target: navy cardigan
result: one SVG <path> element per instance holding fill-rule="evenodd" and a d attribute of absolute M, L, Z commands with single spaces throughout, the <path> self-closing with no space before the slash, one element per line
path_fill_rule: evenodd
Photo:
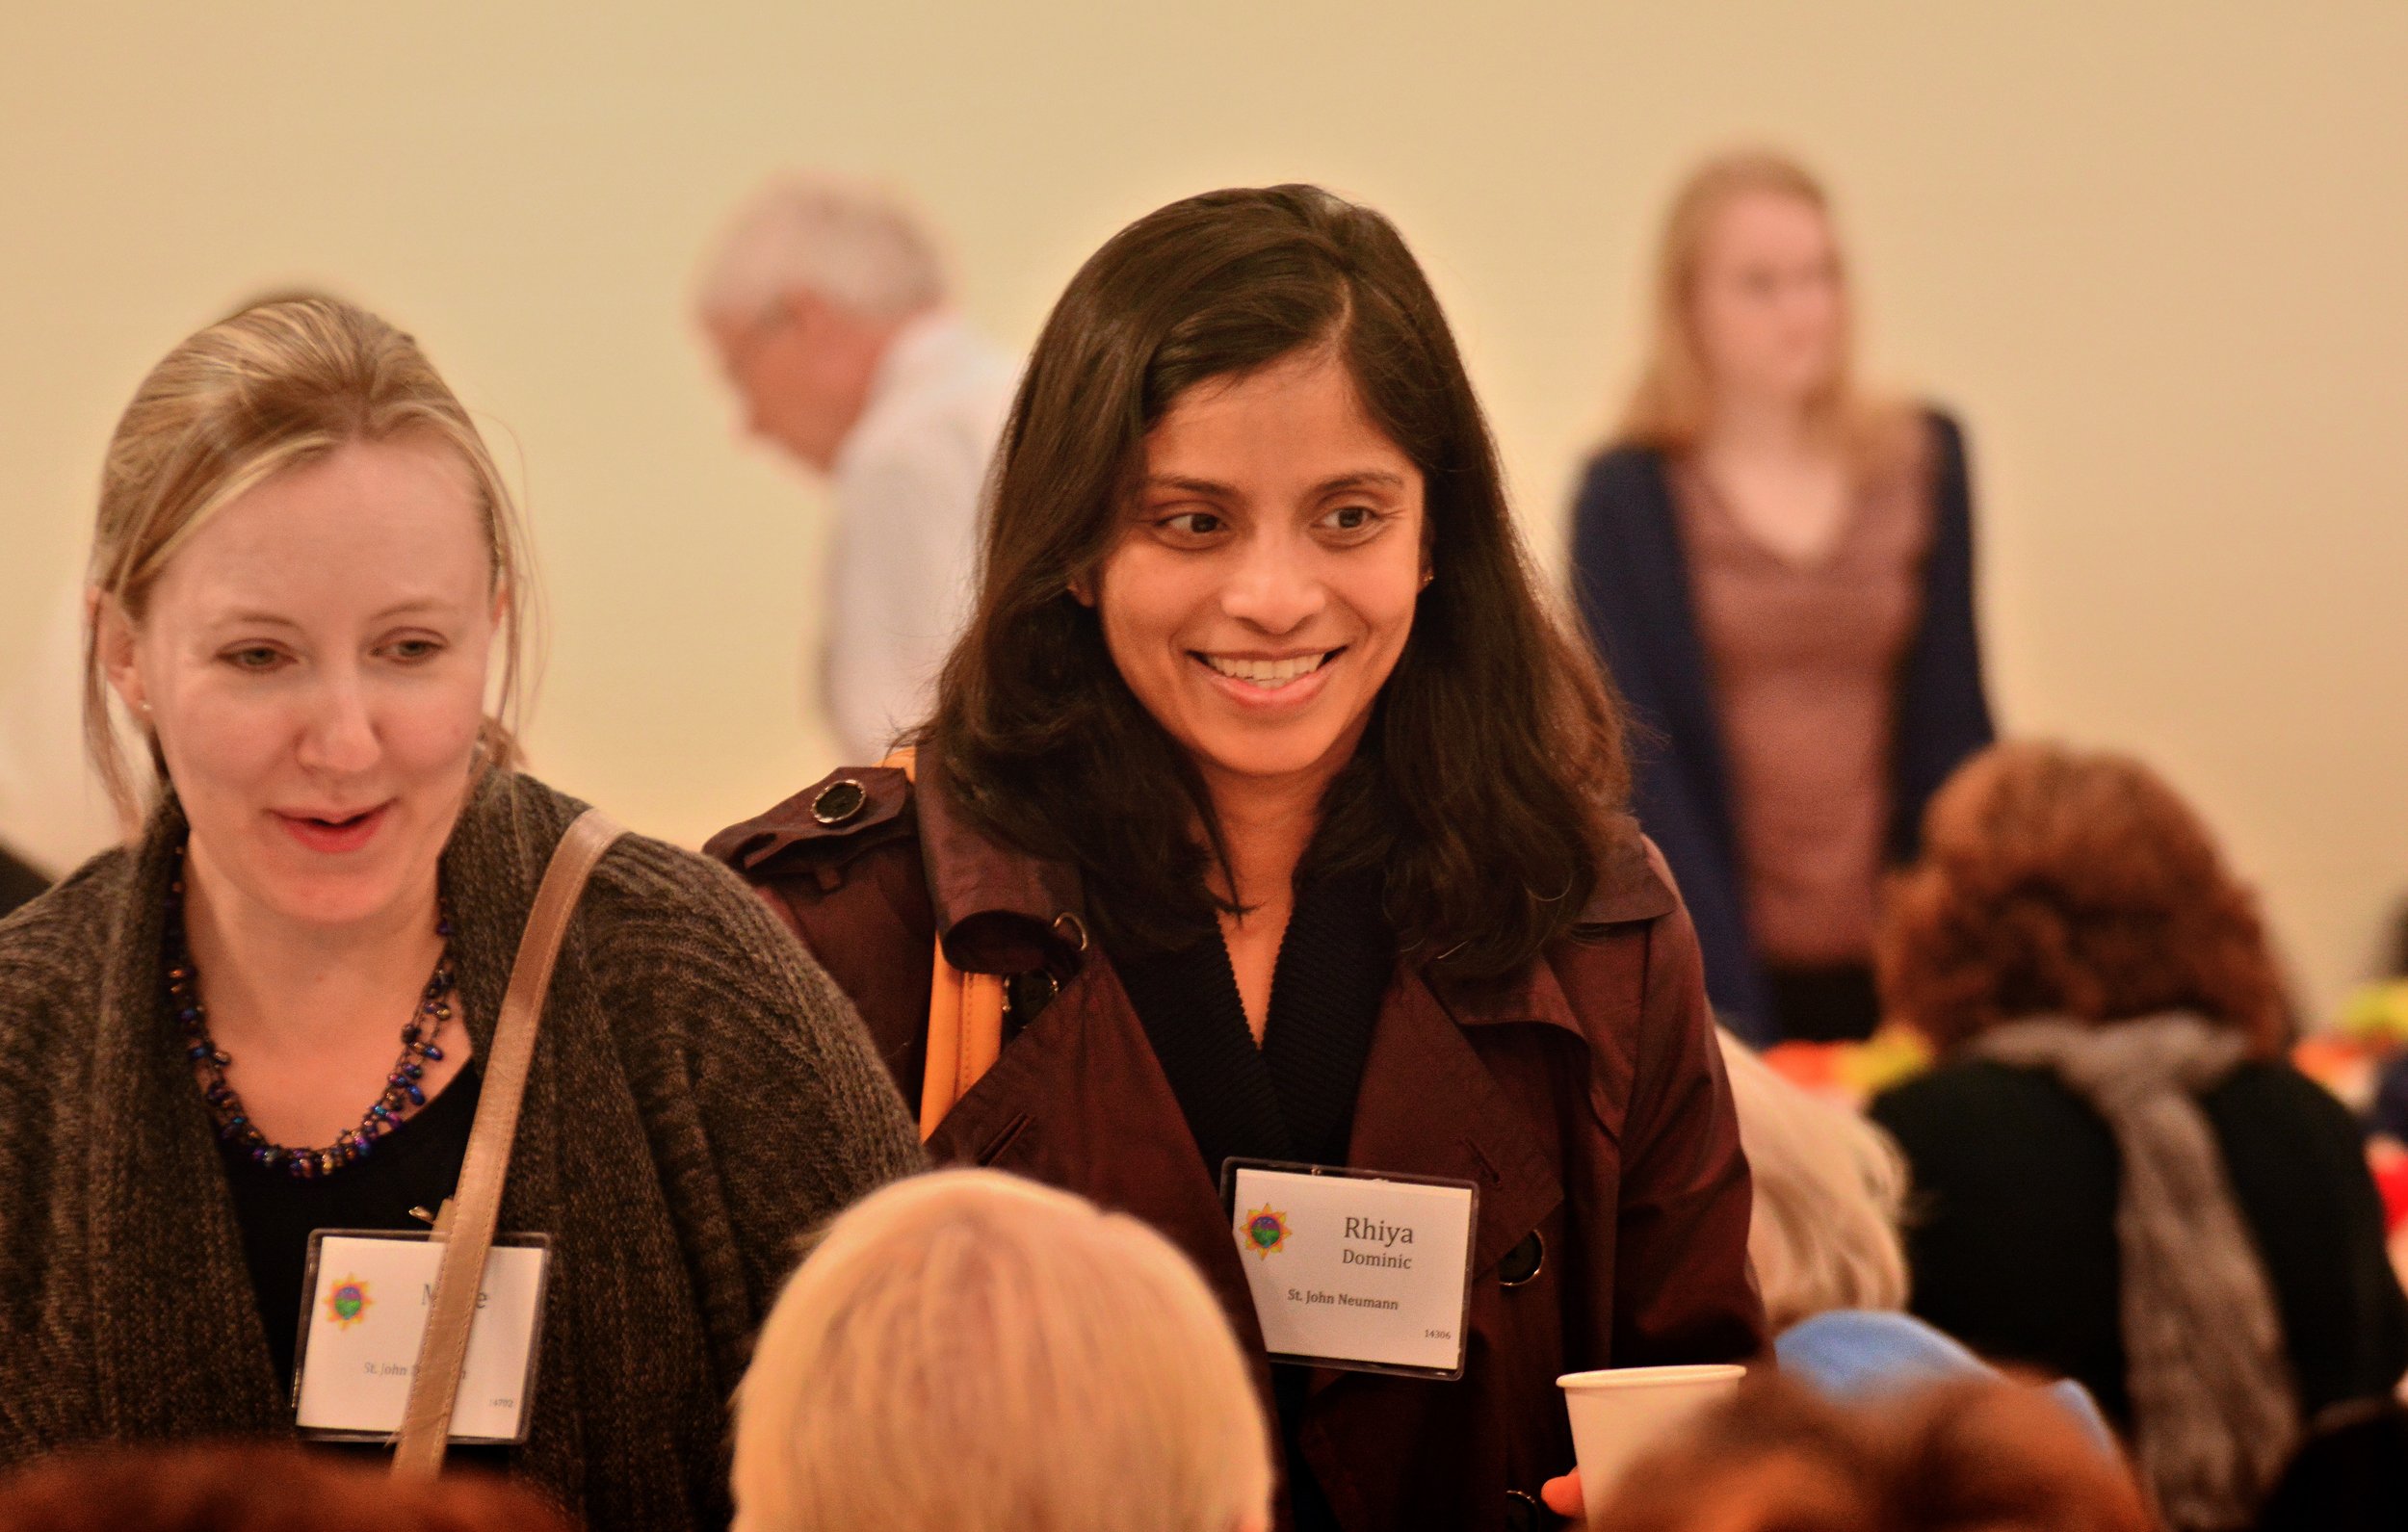
<path fill-rule="evenodd" d="M 1661 454 L 1625 445 L 1593 460 L 1579 492 L 1573 522 L 1573 591 L 1589 632 L 1632 714 L 1636 812 L 1676 874 L 1700 939 L 1710 998 L 1723 1024 L 1758 1047 L 1776 1041 L 1763 974 L 1747 934 L 1727 768 L 1673 501 Z M 1949 415 L 1931 410 L 1934 530 L 1924 569 L 1921 620 L 1899 671 L 1893 758 L 1890 853 L 1897 862 L 1912 857 L 1927 798 L 1959 763 L 1994 739 L 1976 630 L 1970 489 L 1962 433 Z"/>

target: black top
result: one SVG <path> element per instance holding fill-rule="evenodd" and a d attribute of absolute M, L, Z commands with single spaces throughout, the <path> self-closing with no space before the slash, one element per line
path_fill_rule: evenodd
<path fill-rule="evenodd" d="M 301 1181 L 284 1171 L 261 1168 L 240 1145 L 220 1144 L 253 1290 L 279 1377 L 293 1384 L 310 1233 L 320 1229 L 426 1232 L 430 1225 L 410 1213 L 412 1207 L 432 1212 L 456 1190 L 480 1097 L 481 1070 L 472 1060 L 430 1104 L 375 1142 L 371 1155 L 320 1179 Z"/>
<path fill-rule="evenodd" d="M 1395 941 L 1382 913 L 1376 880 L 1334 880 L 1300 888 L 1277 956 L 1263 1043 L 1258 1048 L 1247 1024 L 1227 948 L 1217 932 L 1178 953 L 1112 956 L 1112 960 L 1216 1184 L 1231 1156 L 1345 1165 L 1364 1064 L 1395 961 Z M 1297 1438 L 1309 1372 L 1303 1365 L 1274 1364 L 1273 1388 L 1296 1532 L 1334 1532 L 1339 1523 L 1300 1452 Z"/>
<path fill-rule="evenodd" d="M 1248 1026 L 1228 951 L 1217 933 L 1179 952 L 1135 956 L 1113 953 L 1113 963 L 1217 1185 L 1230 1156 L 1338 1164 L 1346 1160 L 1355 1096 L 1396 952 L 1374 882 L 1340 880 L 1299 889 L 1277 957 L 1265 1034 L 1258 1048 Z"/>
<path fill-rule="evenodd" d="M 1979 1060 L 1948 1066 L 1880 1096 L 1871 1113 L 1900 1141 L 1916 1186 L 1905 1232 L 1913 1280 L 1912 1311 L 1985 1354 L 2080 1380 L 2119 1426 L 2130 1429 L 2131 1410 L 2119 1317 L 2119 1254 L 2113 1224 L 2120 1160 L 2107 1123 L 2050 1074 Z M 2266 1268 L 2307 1415 L 2342 1400 L 2386 1395 L 2408 1366 L 2408 1306 L 2386 1257 L 2382 1212 L 2355 1119 L 2330 1094 L 2285 1064 L 2247 1064 L 2200 1097 L 2241 1212 Z"/>

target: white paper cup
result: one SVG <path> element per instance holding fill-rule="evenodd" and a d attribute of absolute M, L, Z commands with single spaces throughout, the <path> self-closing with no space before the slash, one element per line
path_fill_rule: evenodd
<path fill-rule="evenodd" d="M 1746 1372 L 1737 1364 L 1699 1364 L 1594 1370 L 1562 1375 L 1557 1382 L 1564 1391 L 1583 1486 L 1586 1523 L 1595 1525 L 1629 1463 L 1665 1439 L 1691 1417 L 1733 1395 Z"/>

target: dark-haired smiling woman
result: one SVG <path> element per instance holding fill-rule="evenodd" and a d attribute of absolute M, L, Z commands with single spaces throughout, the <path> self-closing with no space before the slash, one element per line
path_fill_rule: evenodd
<path fill-rule="evenodd" d="M 1073 1189 L 1153 1221 L 1203 1268 L 1257 1359 L 1288 1457 L 1282 1524 L 1370 1529 L 1536 1524 L 1538 1486 L 1573 1461 L 1556 1376 L 1571 1368 L 1738 1360 L 1759 1349 L 1763 1316 L 1744 1262 L 1749 1184 L 1705 1007 L 1697 945 L 1675 893 L 1628 816 L 1620 721 L 1589 661 L 1542 605 L 1512 526 L 1488 433 L 1442 314 L 1417 264 L 1384 218 L 1309 187 L 1211 193 L 1161 209 L 1116 235 L 1074 277 L 1037 342 L 1005 441 L 973 622 L 945 668 L 935 715 L 915 735 L 917 789 L 899 768 L 849 768 L 712 843 L 783 911 L 858 1005 L 907 1096 L 923 1088 L 934 941 L 955 969 L 1004 977 L 1008 1003 L 1001 1056 L 932 1127 L 935 1158 L 995 1165 Z M 1468 1343 L 1456 1380 L 1271 1363 L 1220 1183 L 1229 1159 L 1296 1162 L 1471 1184 Z"/>

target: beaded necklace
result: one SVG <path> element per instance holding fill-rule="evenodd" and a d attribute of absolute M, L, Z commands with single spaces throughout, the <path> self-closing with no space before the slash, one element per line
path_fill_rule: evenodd
<path fill-rule="evenodd" d="M 225 1073 L 232 1060 L 211 1038 L 184 927 L 184 845 L 177 846 L 178 869 L 170 883 L 166 908 L 166 992 L 170 1008 L 186 1037 L 186 1056 L 203 1078 L 203 1096 L 217 1123 L 220 1139 L 248 1148 L 254 1163 L 271 1170 L 282 1169 L 298 1180 L 315 1180 L 369 1156 L 374 1140 L 394 1130 L 427 1099 L 421 1082 L 426 1065 L 445 1056 L 435 1039 L 454 1011 L 449 1000 L 457 979 L 449 946 L 453 926 L 439 903 L 436 933 L 446 944 L 418 1002 L 401 1031 L 402 1052 L 382 1092 L 356 1127 L 322 1149 L 295 1148 L 271 1143 L 252 1122 Z"/>

